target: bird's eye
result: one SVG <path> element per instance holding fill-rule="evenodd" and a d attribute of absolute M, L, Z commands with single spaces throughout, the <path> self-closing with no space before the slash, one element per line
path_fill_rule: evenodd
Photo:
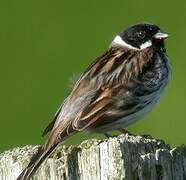
<path fill-rule="evenodd" d="M 137 34 L 139 38 L 143 39 L 144 38 L 146 33 L 144 32 L 146 31 L 141 31 Z"/>

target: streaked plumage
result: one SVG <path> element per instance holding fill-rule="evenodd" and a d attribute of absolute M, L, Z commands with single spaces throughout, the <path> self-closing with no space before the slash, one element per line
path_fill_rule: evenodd
<path fill-rule="evenodd" d="M 160 30 L 158 26 L 146 24 L 140 24 L 128 28 L 116 39 L 112 42 L 110 48 L 101 57 L 97 58 L 93 64 L 85 71 L 76 83 L 72 91 L 58 110 L 53 120 L 45 130 L 43 136 L 50 132 L 48 140 L 44 146 L 40 148 L 37 154 L 32 159 L 28 166 L 18 178 L 17 180 L 28 180 L 33 174 L 44 160 L 51 154 L 58 144 L 70 136 L 78 132 L 86 129 L 90 131 L 104 133 L 126 127 L 140 118 L 152 109 L 154 105 L 158 102 L 168 82 L 170 71 L 169 61 L 165 51 L 163 38 L 164 39 L 166 34 L 160 34 Z M 145 33 L 143 38 L 143 33 Z"/>

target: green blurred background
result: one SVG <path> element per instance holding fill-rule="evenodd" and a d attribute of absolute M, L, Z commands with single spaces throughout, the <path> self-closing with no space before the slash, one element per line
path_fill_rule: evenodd
<path fill-rule="evenodd" d="M 58 107 L 68 93 L 70 78 L 84 71 L 87 66 L 98 56 L 105 51 L 114 36 L 118 33 L 122 31 L 124 27 L 135 23 L 144 22 L 149 22 L 157 24 L 165 31 L 170 32 L 170 37 L 167 41 L 166 45 L 168 53 L 172 60 L 173 71 L 171 81 L 166 94 L 162 99 L 160 104 L 148 115 L 144 119 L 129 127 L 130 131 L 136 134 L 150 134 L 156 138 L 161 138 L 165 140 L 173 146 L 186 142 L 186 33 L 186 1 L 164 1 L 160 0 L 152 1 L 141 1 L 121 0 L 111 1 L 99 0 L 89 1 L 85 0 L 73 1 L 55 0 L 51 1 L 47 0 L 34 0 L 30 1 L 20 0 L 9 0 L 0 2 L 0 79 L 1 83 L 0 94 L 0 152 L 7 149 L 28 144 L 41 144 L 45 140 L 40 136 L 43 130 L 52 118 Z M 70 144 L 78 143 L 85 139 L 94 137 L 99 138 L 103 138 L 103 136 L 97 135 L 91 135 L 83 133 L 75 136 L 65 143 Z"/>

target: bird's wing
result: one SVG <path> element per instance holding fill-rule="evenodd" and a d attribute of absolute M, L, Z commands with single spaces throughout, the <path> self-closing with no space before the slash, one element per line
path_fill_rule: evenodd
<path fill-rule="evenodd" d="M 88 106 L 87 106 L 79 112 L 75 119 L 72 122 L 72 128 L 77 131 L 81 131 L 89 127 L 104 115 L 108 110 L 113 108 L 113 97 L 112 99 L 113 94 L 113 90 L 109 88 L 104 89 L 103 87 L 103 89 L 99 89 L 99 90 L 94 96 Z"/>
<path fill-rule="evenodd" d="M 64 119 L 64 117 L 58 118 L 59 115 L 61 110 L 60 109 L 56 116 L 58 119 L 55 125 L 52 123 L 49 127 L 46 132 L 53 127 L 52 133 L 58 133 L 54 137 L 58 134 L 59 137 L 56 139 L 60 139 L 60 137 L 66 136 L 74 131 L 80 131 L 90 126 L 101 117 L 109 111 L 114 108 L 115 102 L 115 97 L 119 93 L 120 89 L 124 90 L 131 77 L 136 76 L 142 72 L 144 66 L 149 62 L 152 57 L 153 52 L 151 48 L 140 51 L 136 51 L 128 49 L 120 48 L 111 48 L 94 62 L 80 78 L 75 85 L 70 96 L 69 101 L 70 101 L 69 106 L 71 106 L 79 97 L 83 97 L 82 103 L 80 107 L 74 107 L 79 109 L 75 115 L 72 119 Z M 90 98 L 92 99 L 87 103 L 85 98 Z M 66 112 L 70 109 L 67 104 Z M 93 91 L 90 96 L 90 91 Z"/>
<path fill-rule="evenodd" d="M 89 67 L 88 66 L 87 71 L 85 71 L 79 79 L 75 85 L 74 91 L 75 92 L 77 97 L 79 95 L 78 92 L 79 90 L 82 91 L 84 87 L 83 88 L 82 85 L 85 86 L 87 85 L 87 80 L 89 81 L 89 77 L 90 78 L 94 78 L 92 77 L 98 72 L 98 68 L 100 71 L 103 65 L 104 66 L 107 62 L 108 61 L 115 56 L 117 51 L 114 54 L 113 51 L 106 51 L 102 56 L 96 59 L 94 63 Z M 63 104 L 59 107 L 59 108 L 55 114 L 53 119 L 52 120 L 44 130 L 42 134 L 42 138 L 43 137 L 50 132 L 53 128 L 57 119 L 59 114 L 60 114 Z M 82 79 L 85 77 L 87 77 L 86 74 L 87 72 L 90 73 L 91 73 L 91 77 L 88 74 L 88 79 L 85 79 L 84 79 L 83 83 L 82 83 Z M 81 84 L 81 86 L 78 85 Z M 111 66 L 111 63 L 110 64 Z M 119 66 L 119 63 L 118 64 Z"/>
<path fill-rule="evenodd" d="M 149 48 L 142 51 L 136 51 L 128 49 L 118 48 L 113 48 L 105 54 L 100 58 L 92 65 L 90 67 L 86 73 L 78 83 L 74 91 L 73 90 L 73 95 L 79 94 L 85 88 L 81 88 L 87 86 L 87 80 L 90 84 L 92 79 L 97 78 L 97 84 L 98 84 L 93 97 L 89 104 L 84 107 L 77 115 L 75 119 L 71 123 L 72 129 L 79 131 L 81 131 L 97 123 L 103 119 L 102 117 L 112 112 L 115 115 L 112 117 L 116 117 L 117 112 L 120 117 L 127 112 L 123 112 L 119 113 L 119 105 L 117 104 L 128 85 L 132 78 L 138 76 L 145 69 L 146 65 L 151 60 L 153 53 L 153 49 Z M 87 89 L 84 93 L 86 93 Z"/>
<path fill-rule="evenodd" d="M 152 53 L 150 49 L 142 51 L 133 51 L 129 49 L 118 48 L 114 48 L 107 52 L 102 56 L 96 60 L 80 78 L 76 84 L 70 96 L 69 96 L 65 111 L 69 111 L 75 108 L 77 112 L 69 119 L 65 119 L 65 117 L 59 115 L 58 119 L 55 124 L 50 136 L 48 143 L 52 144 L 57 141 L 62 141 L 66 137 L 72 133 L 83 130 L 93 125 L 97 120 L 101 121 L 101 117 L 111 111 L 117 110 L 116 103 L 117 102 L 116 98 L 119 94 L 120 90 L 124 91 L 125 87 L 132 77 L 142 72 L 143 66 L 152 58 Z M 82 103 L 78 103 L 78 107 L 76 106 L 72 107 L 77 101 Z M 73 111 L 68 113 L 73 114 Z"/>

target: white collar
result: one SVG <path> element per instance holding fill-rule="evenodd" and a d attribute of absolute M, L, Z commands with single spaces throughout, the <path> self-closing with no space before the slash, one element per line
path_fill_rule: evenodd
<path fill-rule="evenodd" d="M 111 44 L 111 47 L 113 45 L 117 45 L 126 47 L 130 49 L 139 50 L 141 50 L 149 47 L 152 46 L 152 41 L 151 40 L 147 41 L 140 46 L 140 48 L 133 47 L 133 46 L 125 42 L 121 37 L 117 35 L 114 39 Z"/>

